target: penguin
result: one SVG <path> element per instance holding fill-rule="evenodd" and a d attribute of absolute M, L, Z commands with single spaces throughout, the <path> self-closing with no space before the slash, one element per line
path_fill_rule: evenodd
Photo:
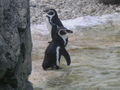
<path fill-rule="evenodd" d="M 52 34 L 54 34 L 53 38 L 52 39 L 51 44 L 50 42 L 47 48 L 46 47 L 44 59 L 42 65 L 43 69 L 46 70 L 49 68 L 54 68 L 52 69 L 56 68 L 54 69 L 60 69 L 60 63 L 61 55 L 63 55 L 67 63 L 67 65 L 70 65 L 71 63 L 71 59 L 69 54 L 65 48 L 66 41 L 65 40 L 65 35 L 69 33 L 74 33 L 72 31 L 64 28 L 58 28 L 57 25 L 53 24 L 52 25 Z"/>
<path fill-rule="evenodd" d="M 52 23 L 53 24 L 57 25 L 58 28 L 61 28 L 68 29 L 65 27 L 64 26 L 59 18 L 56 10 L 54 9 L 45 9 L 44 11 L 47 15 L 46 14 L 47 20 L 47 27 L 50 32 L 52 29 L 52 25 L 53 27 Z M 66 42 L 66 46 L 68 42 L 68 37 L 66 36 L 65 35 L 66 39 L 65 38 Z M 51 37 L 54 37 L 52 35 L 51 33 Z M 49 41 L 49 43 L 50 43 L 50 42 Z"/>
<path fill-rule="evenodd" d="M 58 16 L 57 11 L 54 9 L 45 9 L 44 12 L 46 13 L 47 21 L 47 27 L 50 32 L 52 28 L 52 27 L 51 23 L 55 24 L 59 27 L 64 27 Z"/>

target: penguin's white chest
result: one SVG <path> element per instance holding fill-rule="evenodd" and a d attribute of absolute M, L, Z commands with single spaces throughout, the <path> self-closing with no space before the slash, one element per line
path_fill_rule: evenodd
<path fill-rule="evenodd" d="M 59 45 L 56 49 L 56 64 L 58 67 L 60 63 L 59 60 L 60 53 L 59 52 L 60 48 Z"/>
<path fill-rule="evenodd" d="M 50 32 L 52 29 L 52 27 L 48 19 L 46 21 L 47 28 Z"/>
<path fill-rule="evenodd" d="M 66 35 L 61 35 L 62 38 L 64 42 L 64 45 L 66 45 L 67 41 L 65 40 L 69 37 Z"/>

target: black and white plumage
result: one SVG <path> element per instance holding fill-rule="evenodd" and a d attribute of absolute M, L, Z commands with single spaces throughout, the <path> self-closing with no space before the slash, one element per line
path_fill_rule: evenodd
<path fill-rule="evenodd" d="M 57 11 L 54 9 L 45 9 L 44 12 L 46 13 L 47 21 L 47 26 L 48 30 L 50 30 L 51 32 L 52 27 L 51 23 L 55 24 L 59 27 L 64 27 L 58 16 Z"/>
<path fill-rule="evenodd" d="M 51 32 L 54 36 L 52 38 L 51 44 L 50 42 L 45 52 L 44 60 L 42 66 L 44 70 L 45 70 L 51 67 L 52 68 L 54 68 L 59 69 L 59 65 L 61 56 L 62 54 L 64 56 L 68 66 L 69 65 L 71 64 L 71 60 L 69 54 L 65 48 L 65 44 L 64 37 L 67 33 L 72 33 L 72 31 L 70 30 L 68 30 L 64 28 L 56 28 L 58 27 L 54 24 L 52 24 L 52 31 Z"/>
<path fill-rule="evenodd" d="M 52 30 L 52 26 L 54 26 L 51 24 L 54 24 L 58 27 L 56 28 L 61 28 L 68 29 L 66 28 L 65 28 L 58 16 L 57 11 L 54 9 L 45 9 L 44 11 L 47 15 L 46 14 L 47 20 L 47 27 L 50 32 Z M 65 40 L 67 46 L 68 40 L 68 36 L 66 35 L 63 37 L 66 38 Z M 52 37 L 53 37 L 52 33 L 51 36 Z"/>

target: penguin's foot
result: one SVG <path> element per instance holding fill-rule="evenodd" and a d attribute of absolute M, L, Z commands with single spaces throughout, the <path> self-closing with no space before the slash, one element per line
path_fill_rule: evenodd
<path fill-rule="evenodd" d="M 48 68 L 44 68 L 45 71 L 50 70 L 55 70 L 62 69 L 62 68 L 56 65 L 52 66 Z"/>
<path fill-rule="evenodd" d="M 55 69 L 60 69 L 60 67 L 58 66 L 56 66 Z"/>
<path fill-rule="evenodd" d="M 57 66 L 55 66 L 55 69 L 63 69 L 61 67 Z"/>
<path fill-rule="evenodd" d="M 62 68 L 56 65 L 52 67 L 53 70 L 57 69 L 55 70 L 61 69 L 62 69 Z"/>

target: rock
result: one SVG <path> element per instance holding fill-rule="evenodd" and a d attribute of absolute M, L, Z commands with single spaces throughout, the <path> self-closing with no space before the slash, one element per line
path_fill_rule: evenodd
<path fill-rule="evenodd" d="M 31 53 L 32 45 L 31 38 L 30 25 L 30 21 L 29 4 L 29 0 L 1 0 L 0 3 L 0 90 L 33 90 L 33 88 L 31 84 L 28 80 L 28 77 L 31 73 Z"/>
<path fill-rule="evenodd" d="M 120 8 L 118 7 L 114 10 L 116 10 L 116 12 L 120 12 Z"/>
<path fill-rule="evenodd" d="M 120 4 L 120 0 L 97 0 L 101 3 L 108 4 Z"/>
<path fill-rule="evenodd" d="M 56 9 L 56 10 L 58 13 L 60 19 L 64 20 L 69 19 L 73 19 L 78 17 L 90 15 L 91 16 L 97 16 L 107 14 L 111 14 L 117 12 L 115 9 L 116 7 L 120 8 L 120 6 L 116 5 L 105 5 L 101 3 L 97 2 L 100 1 L 101 0 L 52 0 L 51 1 L 47 0 L 46 0 L 30 0 L 30 3 L 31 7 L 30 5 L 31 15 L 31 23 L 34 24 L 41 24 L 43 21 L 44 23 L 46 18 L 43 12 L 44 9 L 48 7 Z M 102 0 L 101 1 L 115 1 L 113 0 Z M 120 1 L 120 0 L 117 0 L 119 1 Z"/>

